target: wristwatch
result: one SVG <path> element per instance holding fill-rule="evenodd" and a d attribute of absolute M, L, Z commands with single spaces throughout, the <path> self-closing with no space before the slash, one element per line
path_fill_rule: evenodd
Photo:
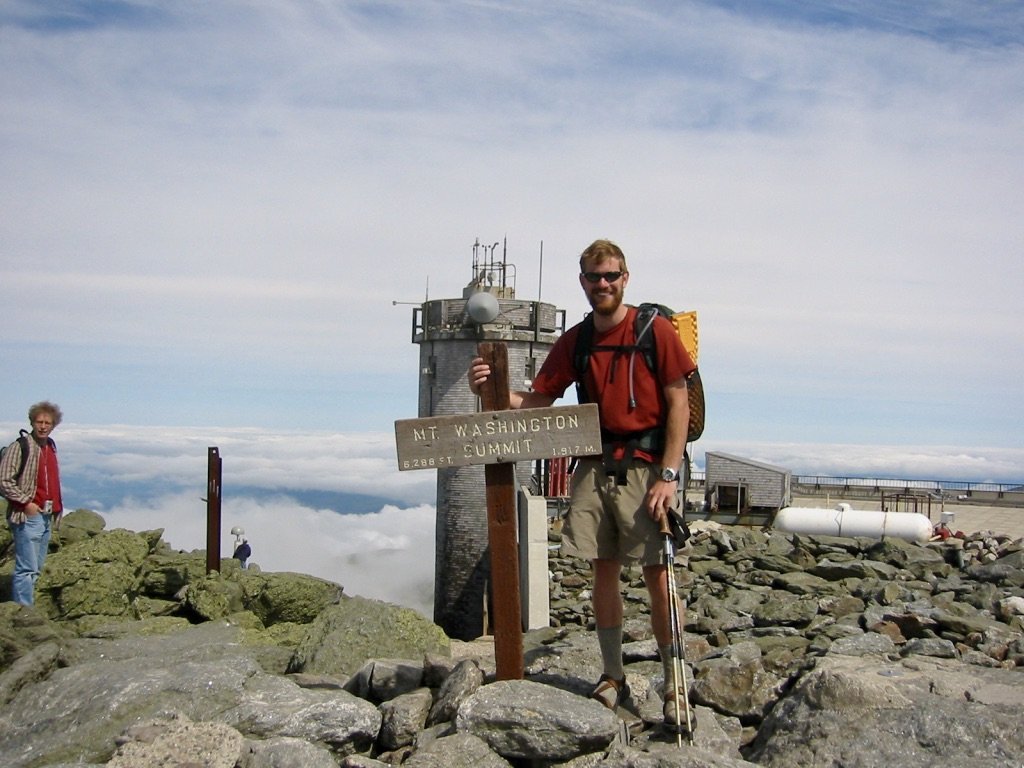
<path fill-rule="evenodd" d="M 667 482 L 672 482 L 678 480 L 679 474 L 677 470 L 670 468 L 663 468 L 661 473 L 660 480 Z"/>

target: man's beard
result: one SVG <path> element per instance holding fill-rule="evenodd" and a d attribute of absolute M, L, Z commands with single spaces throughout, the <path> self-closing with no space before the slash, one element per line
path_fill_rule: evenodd
<path fill-rule="evenodd" d="M 588 294 L 588 300 L 595 312 L 601 315 L 613 315 L 622 303 L 623 298 L 622 291 L 614 290 L 609 294 L 599 294 L 601 295 Z"/>

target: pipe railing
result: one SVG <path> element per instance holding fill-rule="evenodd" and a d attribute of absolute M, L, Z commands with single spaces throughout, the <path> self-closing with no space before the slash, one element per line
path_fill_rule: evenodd
<path fill-rule="evenodd" d="M 825 488 L 854 488 L 896 490 L 950 494 L 968 494 L 975 492 L 995 493 L 1020 492 L 1024 491 L 1024 483 L 1004 483 L 940 480 L 922 480 L 883 478 L 848 477 L 817 475 L 793 475 L 792 485 L 809 486 Z"/>

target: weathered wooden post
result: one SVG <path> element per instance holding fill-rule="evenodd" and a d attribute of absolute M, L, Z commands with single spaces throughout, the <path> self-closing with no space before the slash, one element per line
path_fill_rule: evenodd
<path fill-rule="evenodd" d="M 208 454 L 207 517 L 207 553 L 206 568 L 208 573 L 220 570 L 220 544 L 222 461 L 217 447 L 209 447 Z"/>
<path fill-rule="evenodd" d="M 437 469 L 478 464 L 484 464 L 493 601 L 495 649 L 498 679 L 520 679 L 523 674 L 522 633 L 514 466 L 517 461 L 600 454 L 601 448 L 598 408 L 595 404 L 515 410 L 509 410 L 507 356 L 504 343 L 479 344 L 479 353 L 491 365 L 492 375 L 481 395 L 483 407 L 491 409 L 479 413 L 399 420 L 395 424 L 399 470 Z"/>
<path fill-rule="evenodd" d="M 491 561 L 491 583 L 497 678 L 502 680 L 523 678 L 522 631 L 515 484 L 515 464 L 511 462 L 485 465 L 485 478 L 488 520 L 488 537 Z M 510 408 L 507 346 L 499 342 L 484 342 L 478 345 L 478 354 L 491 368 L 491 375 L 480 393 L 482 409 L 486 411 L 504 411 Z"/>

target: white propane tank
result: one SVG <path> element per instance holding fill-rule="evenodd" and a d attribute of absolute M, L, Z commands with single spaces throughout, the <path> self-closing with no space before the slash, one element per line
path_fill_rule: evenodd
<path fill-rule="evenodd" d="M 794 507 L 785 507 L 776 513 L 772 527 L 782 532 L 845 537 L 860 537 L 879 538 L 892 537 L 919 543 L 927 542 L 932 534 L 932 526 L 928 516 L 917 513 L 854 510 L 848 503 L 841 503 L 835 509 Z"/>

